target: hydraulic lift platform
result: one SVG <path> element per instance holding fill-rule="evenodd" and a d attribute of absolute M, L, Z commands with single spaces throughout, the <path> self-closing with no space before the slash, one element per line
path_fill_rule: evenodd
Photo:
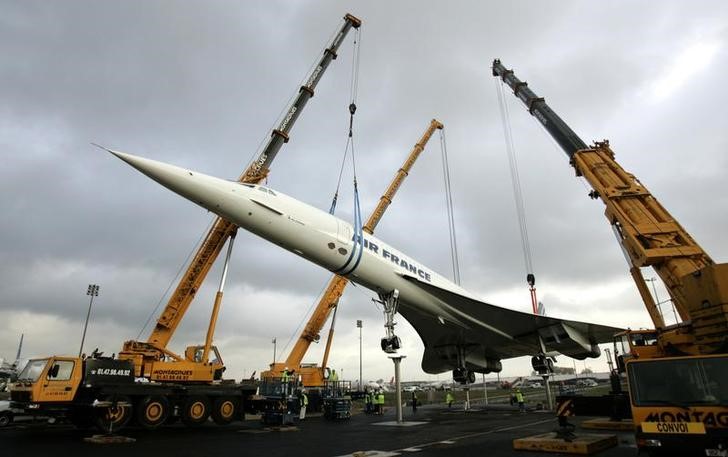
<path fill-rule="evenodd" d="M 571 454 L 590 455 L 618 445 L 617 435 L 595 434 L 580 434 L 569 439 L 565 439 L 554 432 L 544 434 L 536 435 L 530 437 L 513 439 L 513 448 L 516 450 L 554 452 Z"/>

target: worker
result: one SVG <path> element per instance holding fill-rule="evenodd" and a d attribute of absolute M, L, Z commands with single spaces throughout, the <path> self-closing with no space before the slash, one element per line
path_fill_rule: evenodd
<path fill-rule="evenodd" d="M 300 421 L 305 419 L 306 411 L 308 403 L 308 398 L 305 390 L 301 390 L 300 394 L 300 410 L 299 417 Z"/>
<path fill-rule="evenodd" d="M 415 391 L 413 389 L 411 398 L 412 408 L 412 412 L 415 413 L 417 412 L 418 400 L 417 396 Z"/>
<path fill-rule="evenodd" d="M 287 395 L 288 391 L 288 385 L 290 377 L 288 370 L 288 367 L 285 367 L 281 375 L 281 387 L 282 393 L 283 395 Z"/>
<path fill-rule="evenodd" d="M 451 408 L 454 398 L 451 392 L 451 391 L 448 390 L 446 395 L 446 399 L 445 400 L 448 406 L 448 408 Z"/>
<path fill-rule="evenodd" d="M 515 391 L 515 399 L 518 404 L 519 408 L 519 412 L 524 413 L 525 411 L 525 398 L 523 394 L 520 389 L 521 388 L 517 388 Z"/>
<path fill-rule="evenodd" d="M 336 396 L 340 396 L 342 394 L 339 390 L 339 378 L 338 374 L 335 369 L 332 369 L 331 372 L 329 379 L 329 383 L 332 394 Z"/>
<path fill-rule="evenodd" d="M 384 406 L 385 400 L 384 394 L 382 390 L 379 390 L 376 397 L 377 403 L 377 414 L 379 415 L 383 415 Z"/>
<path fill-rule="evenodd" d="M 371 391 L 372 390 L 367 389 L 365 393 L 365 414 L 369 414 L 373 412 L 373 395 Z"/>

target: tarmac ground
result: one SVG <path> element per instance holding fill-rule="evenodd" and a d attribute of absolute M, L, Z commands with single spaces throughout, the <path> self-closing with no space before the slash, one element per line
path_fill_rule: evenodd
<path fill-rule="evenodd" d="M 302 455 L 323 456 L 377 456 L 416 455 L 420 456 L 487 455 L 491 457 L 518 455 L 550 455 L 545 453 L 513 450 L 512 440 L 552 431 L 557 428 L 555 415 L 551 412 L 533 411 L 522 413 L 509 406 L 476 407 L 469 410 L 441 405 L 425 405 L 414 414 L 410 408 L 405 409 L 404 423 L 397 425 L 394 408 L 388 408 L 383 416 L 355 413 L 350 420 L 335 422 L 329 421 L 320 416 L 309 417 L 295 426 L 278 429 L 265 427 L 258 420 L 248 420 L 221 427 L 210 422 L 197 428 L 173 425 L 150 431 L 131 426 L 124 429 L 120 435 L 133 438 L 133 442 L 114 444 L 95 444 L 83 440 L 96 432 L 76 429 L 67 424 L 21 423 L 0 429 L 0 445 L 4 455 L 16 457 L 24 456 L 63 455 L 105 457 L 137 455 L 176 456 L 182 457 L 247 456 L 286 457 Z M 595 454 L 599 456 L 628 456 L 637 454 L 632 433 L 605 431 L 596 433 L 617 434 L 618 446 Z M 576 433 L 595 433 L 577 427 Z M 576 424 L 588 418 L 575 418 L 572 422 Z"/>

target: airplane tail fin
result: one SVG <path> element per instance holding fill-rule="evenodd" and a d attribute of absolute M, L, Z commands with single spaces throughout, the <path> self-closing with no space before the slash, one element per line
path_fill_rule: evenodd
<path fill-rule="evenodd" d="M 20 360 L 22 351 L 22 349 L 24 334 L 21 334 L 20 342 L 19 343 L 15 360 L 16 363 Z"/>

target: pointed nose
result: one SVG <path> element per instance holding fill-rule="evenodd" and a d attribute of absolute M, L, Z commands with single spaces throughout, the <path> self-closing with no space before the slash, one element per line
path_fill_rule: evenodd
<path fill-rule="evenodd" d="M 235 184 L 228 181 L 158 161 L 104 148 L 112 154 L 163 186 L 205 208 L 224 217 L 224 208 L 231 195 L 231 189 Z"/>

